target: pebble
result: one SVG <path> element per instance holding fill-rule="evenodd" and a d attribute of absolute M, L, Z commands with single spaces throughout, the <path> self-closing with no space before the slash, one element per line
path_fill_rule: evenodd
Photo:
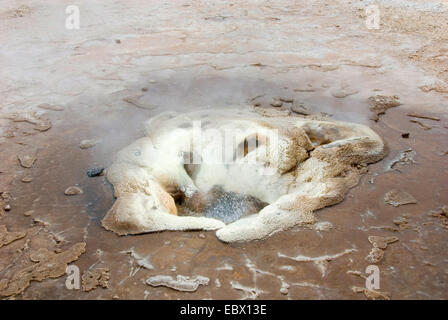
<path fill-rule="evenodd" d="M 280 289 L 280 293 L 284 294 L 282 295 L 287 295 L 289 293 L 289 289 L 285 287 L 283 287 Z"/>
<path fill-rule="evenodd" d="M 291 110 L 296 113 L 298 114 L 305 115 L 310 115 L 311 113 L 310 111 L 305 108 L 303 104 L 294 104 L 291 106 Z"/>
<path fill-rule="evenodd" d="M 395 189 L 392 189 L 392 190 L 386 193 L 384 199 L 385 203 L 395 207 L 408 204 L 416 204 L 417 200 L 410 194 L 404 191 Z"/>
<path fill-rule="evenodd" d="M 8 200 L 10 198 L 10 194 L 8 192 L 4 191 L 2 192 L 0 192 L 1 198 L 5 200 Z"/>
<path fill-rule="evenodd" d="M 276 107 L 281 107 L 283 104 L 284 103 L 280 100 L 275 99 L 271 102 L 271 106 Z"/>
<path fill-rule="evenodd" d="M 207 238 L 206 237 L 204 233 L 200 233 L 198 236 L 199 238 L 203 239 Z"/>
<path fill-rule="evenodd" d="M 74 195 L 82 194 L 83 193 L 82 189 L 79 189 L 81 188 L 74 186 L 72 186 L 68 188 L 64 191 L 64 194 L 69 196 Z"/>
<path fill-rule="evenodd" d="M 87 175 L 90 177 L 94 177 L 102 175 L 104 171 L 104 168 L 92 168 L 87 171 Z"/>
<path fill-rule="evenodd" d="M 33 179 L 34 178 L 27 176 L 25 176 L 21 178 L 21 181 L 25 183 L 28 183 L 32 181 Z"/>
<path fill-rule="evenodd" d="M 18 158 L 21 166 L 25 168 L 31 168 L 36 160 L 37 159 L 36 156 L 30 154 L 27 154 L 23 155 L 18 155 Z"/>
<path fill-rule="evenodd" d="M 25 212 L 24 211 L 24 216 L 31 216 L 34 212 L 34 210 L 29 210 Z"/>
<path fill-rule="evenodd" d="M 86 149 L 90 148 L 94 146 L 98 143 L 98 141 L 93 139 L 88 139 L 86 140 L 82 140 L 80 143 L 80 148 L 82 149 Z"/>
<path fill-rule="evenodd" d="M 11 210 L 11 206 L 8 204 L 7 203 L 4 207 L 5 212 L 6 211 L 10 211 Z"/>

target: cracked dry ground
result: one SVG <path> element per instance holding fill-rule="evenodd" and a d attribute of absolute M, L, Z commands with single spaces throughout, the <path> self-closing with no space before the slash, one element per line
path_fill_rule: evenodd
<path fill-rule="evenodd" d="M 366 30 L 364 8 L 371 1 L 335 1 L 330 5 L 322 1 L 286 1 L 276 4 L 267 1 L 217 2 L 110 1 L 102 5 L 80 0 L 81 30 L 64 29 L 65 8 L 71 2 L 7 1 L 0 11 L 1 66 L 0 139 L 0 295 L 6 299 L 171 299 L 182 298 L 367 299 L 447 299 L 448 286 L 447 225 L 448 164 L 447 5 L 437 1 L 377 1 L 381 14 L 380 30 Z M 91 167 L 107 167 L 118 150 L 143 135 L 143 120 L 162 111 L 233 107 L 256 103 L 268 107 L 278 96 L 284 99 L 282 108 L 329 114 L 334 119 L 368 124 L 383 137 L 389 148 L 388 157 L 372 166 L 341 204 L 320 210 L 316 214 L 320 223 L 314 228 L 294 228 L 261 241 L 230 245 L 219 242 L 212 232 L 168 232 L 120 237 L 103 229 L 99 223 L 113 202 L 112 189 L 103 176 L 89 178 L 85 173 Z M 159 275 L 197 277 L 208 277 L 209 281 L 192 292 L 181 292 L 162 286 L 154 287 L 147 284 L 146 279 Z M 364 291 L 365 268 L 371 264 L 378 265 L 381 276 L 381 293 Z M 76 264 L 82 273 L 81 290 L 66 290 L 64 272 L 67 264 Z M 68 196 L 63 192 L 75 185 L 83 192 Z"/>

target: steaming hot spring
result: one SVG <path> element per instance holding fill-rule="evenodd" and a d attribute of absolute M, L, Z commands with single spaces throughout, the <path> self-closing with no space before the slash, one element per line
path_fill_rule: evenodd
<path fill-rule="evenodd" d="M 316 222 L 313 211 L 342 201 L 347 191 L 356 184 L 368 165 L 382 159 L 385 154 L 385 146 L 380 137 L 368 127 L 359 124 L 339 122 L 326 119 L 295 116 L 268 117 L 249 110 L 245 111 L 228 109 L 224 111 L 199 111 L 188 113 L 164 113 L 146 121 L 146 135 L 119 152 L 113 164 L 107 171 L 107 179 L 113 184 L 116 200 L 102 222 L 104 227 L 120 235 L 133 234 L 167 230 L 216 230 L 217 237 L 224 242 L 246 241 L 265 238 L 275 233 L 297 225 L 312 224 Z"/>

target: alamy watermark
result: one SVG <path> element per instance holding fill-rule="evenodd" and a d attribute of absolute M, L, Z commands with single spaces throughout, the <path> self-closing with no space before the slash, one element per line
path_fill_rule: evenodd
<path fill-rule="evenodd" d="M 76 30 L 80 29 L 80 11 L 78 6 L 74 5 L 70 5 L 68 6 L 67 6 L 65 11 L 66 13 L 65 27 L 69 30 Z"/>
<path fill-rule="evenodd" d="M 67 266 L 66 271 L 67 276 L 65 284 L 67 289 L 70 290 L 79 290 L 80 288 L 80 272 L 79 268 L 75 265 L 71 265 Z"/>
<path fill-rule="evenodd" d="M 174 134 L 179 137 L 178 147 L 168 148 L 163 151 L 165 156 L 171 159 L 177 158 L 180 163 L 184 165 L 223 165 L 227 166 L 231 165 L 252 166 L 256 167 L 258 175 L 273 175 L 277 173 L 277 169 L 280 161 L 280 143 L 284 142 L 279 136 L 278 129 L 258 127 L 247 128 L 232 125 L 227 128 L 203 128 L 201 120 L 193 121 L 193 123 L 185 128 L 180 127 L 175 129 Z M 142 154 L 138 150 L 135 155 L 138 156 Z"/>
<path fill-rule="evenodd" d="M 366 277 L 365 284 L 366 289 L 371 290 L 379 290 L 380 288 L 380 274 L 379 267 L 375 265 L 370 265 L 368 266 L 367 266 L 365 271 L 368 276 Z"/>
<path fill-rule="evenodd" d="M 366 17 L 365 23 L 368 30 L 378 30 L 380 27 L 380 10 L 378 6 L 376 5 L 370 5 L 365 8 Z"/>

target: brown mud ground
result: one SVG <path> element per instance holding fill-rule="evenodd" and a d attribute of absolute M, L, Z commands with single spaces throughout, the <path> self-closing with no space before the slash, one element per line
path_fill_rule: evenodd
<path fill-rule="evenodd" d="M 448 299 L 448 261 L 446 216 L 433 216 L 430 212 L 448 204 L 448 90 L 445 82 L 447 69 L 446 26 L 448 10 L 443 3 L 423 1 L 394 2 L 396 6 L 380 7 L 383 17 L 380 30 L 366 30 L 364 23 L 364 4 L 341 1 L 329 6 L 323 1 L 289 1 L 276 5 L 264 2 L 238 4 L 198 2 L 110 2 L 103 8 L 82 2 L 81 17 L 85 27 L 71 33 L 63 27 L 66 2 L 45 6 L 33 1 L 8 1 L 10 8 L 0 11 L 0 38 L 4 44 L 1 63 L 2 87 L 1 116 L 39 110 L 53 125 L 48 131 L 38 131 L 32 123 L 0 119 L 0 190 L 3 194 L 2 207 L 10 204 L 10 211 L 2 211 L 0 222 L 11 232 L 26 232 L 25 236 L 0 247 L 0 293 L 7 280 L 36 262 L 29 257 L 41 248 L 64 253 L 76 243 L 86 242 L 86 252 L 73 262 L 83 272 L 97 268 L 109 268 L 109 286 L 88 291 L 65 289 L 65 277 L 54 270 L 42 281 L 34 281 L 21 293 L 9 297 L 20 299 L 225 299 L 255 298 L 280 299 L 366 299 L 365 294 L 353 292 L 352 287 L 364 287 L 364 279 L 349 272 L 363 272 L 370 263 L 364 259 L 372 248 L 368 236 L 394 236 L 400 240 L 388 245 L 380 262 L 381 290 L 394 299 Z M 369 125 L 383 137 L 389 148 L 388 157 L 372 166 L 342 203 L 315 212 L 319 221 L 329 221 L 333 227 L 328 230 L 293 228 L 264 240 L 241 244 L 225 244 L 217 240 L 213 232 L 167 232 L 121 237 L 101 228 L 101 220 L 113 202 L 112 187 L 103 176 L 90 178 L 85 174 L 90 167 L 108 167 L 117 151 L 143 135 L 143 120 L 162 111 L 235 106 L 245 107 L 250 100 L 261 94 L 268 100 L 274 97 L 293 97 L 315 112 L 331 113 L 334 119 L 361 122 Z M 161 275 L 207 276 L 211 282 L 190 293 L 144 284 L 147 277 Z M 370 120 L 369 96 L 380 95 L 399 96 L 401 105 L 390 109 L 375 122 Z M 393 188 L 414 195 L 418 203 L 394 207 L 384 203 L 384 195 Z M 35 155 L 37 159 L 31 168 L 23 168 L 16 157 L 23 153 Z M 437 117 L 441 120 L 419 119 L 429 130 L 409 121 L 411 112 Z M 75 184 L 84 191 L 80 195 L 66 196 L 63 191 Z M 64 111 L 44 110 L 35 106 L 43 103 L 64 106 Z M 87 150 L 78 145 L 84 139 L 97 139 L 102 141 Z M 139 94 L 139 107 L 122 100 Z M 394 163 L 403 152 L 414 160 Z M 337 98 L 343 87 L 344 92 L 357 92 L 343 98 Z M 286 283 L 290 286 L 287 295 L 279 291 Z M 94 12 L 103 13 L 101 21 L 95 20 Z M 31 182 L 21 182 L 24 176 L 33 178 Z M 409 138 L 402 138 L 402 133 L 410 133 Z"/>

